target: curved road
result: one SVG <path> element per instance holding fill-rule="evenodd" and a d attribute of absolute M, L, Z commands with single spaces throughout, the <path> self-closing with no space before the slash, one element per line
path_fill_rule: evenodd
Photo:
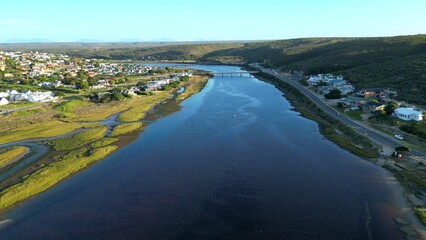
<path fill-rule="evenodd" d="M 371 130 L 368 128 L 342 115 L 332 108 L 324 103 L 321 99 L 303 86 L 297 82 L 289 80 L 285 78 L 280 75 L 274 70 L 264 68 L 260 66 L 257 66 L 261 71 L 265 73 L 273 76 L 291 85 L 297 89 L 304 94 L 320 108 L 326 113 L 334 118 L 347 125 L 351 127 L 358 132 L 367 136 L 380 144 L 387 145 L 393 148 L 403 145 L 395 140 L 386 136 Z M 426 158 L 426 155 L 416 150 L 412 150 L 411 153 L 412 155 L 417 157 Z"/>

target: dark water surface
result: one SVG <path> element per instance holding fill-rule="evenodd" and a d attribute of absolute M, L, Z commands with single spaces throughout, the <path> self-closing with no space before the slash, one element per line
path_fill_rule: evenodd
<path fill-rule="evenodd" d="M 50 190 L 21 205 L 7 214 L 6 218 L 14 220 L 13 224 L 0 232 L 0 239 L 230 239 L 402 239 L 392 218 L 400 215 L 395 206 L 392 191 L 386 183 L 386 176 L 383 170 L 339 148 L 321 136 L 315 123 L 299 116 L 277 89 L 254 78 L 242 77 L 217 77 L 210 80 L 204 90 L 183 102 L 181 111 L 151 123 L 135 141 L 86 170 L 64 181 Z M 240 70 L 236 67 L 212 66 L 203 66 L 207 70 L 226 71 Z"/>

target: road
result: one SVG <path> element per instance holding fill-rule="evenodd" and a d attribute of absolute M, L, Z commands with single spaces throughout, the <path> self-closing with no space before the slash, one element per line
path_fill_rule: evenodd
<path fill-rule="evenodd" d="M 326 113 L 346 125 L 349 126 L 361 134 L 365 135 L 372 139 L 380 144 L 389 146 L 393 148 L 404 145 L 390 137 L 377 132 L 373 131 L 365 126 L 350 119 L 344 116 L 339 113 L 334 109 L 326 104 L 317 96 L 302 85 L 296 81 L 289 80 L 278 74 L 275 70 L 271 69 L 267 69 L 257 65 L 258 69 L 265 73 L 273 76 L 291 85 L 297 89 L 304 94 L 312 101 L 321 109 Z M 416 150 L 412 150 L 411 153 L 414 157 L 415 156 L 422 158 L 426 158 L 426 154 L 424 154 Z"/>

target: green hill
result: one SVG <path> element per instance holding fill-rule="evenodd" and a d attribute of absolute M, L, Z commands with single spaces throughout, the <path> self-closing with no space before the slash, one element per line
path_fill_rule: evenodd
<path fill-rule="evenodd" d="M 0 44 L 0 49 L 19 50 L 31 49 L 67 53 L 74 57 L 147 60 L 193 60 L 204 63 L 241 64 L 252 62 L 257 62 L 286 70 L 293 70 L 302 71 L 307 75 L 321 73 L 330 73 L 341 74 L 358 88 L 370 88 L 374 87 L 393 88 L 398 90 L 398 99 L 426 106 L 426 35 L 414 35 L 410 36 L 384 37 L 378 38 L 313 38 L 255 42 L 227 42 L 223 43 L 211 42 L 192 43 L 188 42 L 175 43 L 65 43 L 27 44 Z"/>
<path fill-rule="evenodd" d="M 399 94 L 398 98 L 413 103 L 426 105 L 426 35 L 417 35 L 415 36 L 408 36 L 377 38 L 323 38 L 297 39 L 246 44 L 241 48 L 212 52 L 204 56 L 200 61 L 215 62 L 228 62 L 233 59 L 237 62 L 260 62 L 287 70 L 301 70 L 307 75 L 321 73 L 332 73 L 341 74 L 358 88 L 370 88 L 374 87 L 393 88 L 398 90 Z"/>

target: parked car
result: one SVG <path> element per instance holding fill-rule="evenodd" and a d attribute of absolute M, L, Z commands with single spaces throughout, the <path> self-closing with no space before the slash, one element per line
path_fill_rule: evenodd
<path fill-rule="evenodd" d="M 394 137 L 400 140 L 401 140 L 405 139 L 399 134 L 395 134 Z"/>

